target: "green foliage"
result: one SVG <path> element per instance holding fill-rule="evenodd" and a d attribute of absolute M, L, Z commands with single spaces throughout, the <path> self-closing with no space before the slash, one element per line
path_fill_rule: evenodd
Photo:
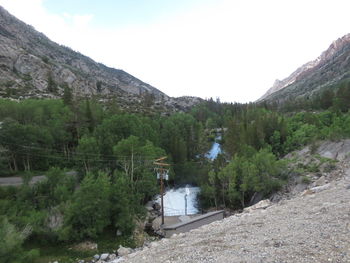
<path fill-rule="evenodd" d="M 33 262 L 33 260 L 39 256 L 39 252 L 36 250 L 32 250 L 25 252 L 22 247 L 22 244 L 27 237 L 30 233 L 30 229 L 28 227 L 19 232 L 14 225 L 9 222 L 6 217 L 0 217 L 0 254 L 1 262 L 6 263 L 16 263 L 29 262 Z"/>
<path fill-rule="evenodd" d="M 301 182 L 304 184 L 310 184 L 311 183 L 311 179 L 307 176 L 303 176 Z"/>
<path fill-rule="evenodd" d="M 103 232 L 104 228 L 110 224 L 110 209 L 111 205 L 109 200 L 110 192 L 110 181 L 107 175 L 103 173 L 100 173 L 96 176 L 90 173 L 88 173 L 82 181 L 79 189 L 74 194 L 72 200 L 65 213 L 65 219 L 64 226 L 60 233 L 60 238 L 63 240 L 80 240 L 84 238 L 95 238 Z"/>
<path fill-rule="evenodd" d="M 286 178 L 283 172 L 286 165 L 281 161 L 277 161 L 276 158 L 269 149 L 263 149 L 257 152 L 249 146 L 243 150 L 242 155 L 235 155 L 231 162 L 219 171 L 216 180 L 214 171 L 209 174 L 209 184 L 204 187 L 205 191 L 203 194 L 203 198 L 214 199 L 216 204 L 221 197 L 221 203 L 232 208 L 244 207 L 248 204 L 253 195 L 257 192 L 267 196 L 278 189 Z M 219 194 L 216 194 L 213 187 L 217 182 L 220 186 Z"/>
<path fill-rule="evenodd" d="M 118 142 L 113 148 L 114 153 L 117 159 L 118 165 L 129 179 L 131 186 L 141 199 L 140 201 L 141 203 L 152 197 L 157 192 L 156 185 L 156 179 L 154 175 L 149 171 L 153 167 L 148 165 L 151 161 L 165 155 L 164 150 L 160 148 L 153 145 L 153 143 L 147 140 L 143 141 L 138 137 L 131 135 L 131 136 Z"/>
<path fill-rule="evenodd" d="M 122 232 L 125 238 L 131 234 L 135 226 L 135 219 L 144 215 L 143 205 L 158 192 L 157 180 L 153 170 L 153 160 L 166 155 L 171 165 L 171 184 L 192 183 L 201 185 L 201 202 L 204 207 L 222 207 L 241 208 L 249 204 L 252 197 L 258 192 L 267 197 L 279 188 L 287 178 L 286 165 L 277 159 L 294 150 L 311 143 L 316 148 L 317 141 L 325 139 L 338 140 L 350 137 L 350 115 L 347 102 L 349 84 L 345 84 L 334 91 L 332 95 L 326 93 L 316 100 L 310 99 L 307 103 L 299 100 L 289 106 L 293 111 L 297 105 L 311 109 L 330 108 L 325 111 L 306 111 L 283 114 L 278 105 L 236 104 L 221 103 L 211 99 L 193 108 L 190 113 L 178 113 L 167 116 L 145 116 L 127 113 L 115 108 L 115 100 L 103 105 L 92 99 L 84 99 L 80 102 L 74 101 L 68 86 L 64 84 L 65 94 L 63 100 L 26 100 L 18 102 L 0 99 L 0 170 L 2 175 L 24 173 L 31 175 L 38 171 L 45 171 L 47 179 L 33 186 L 27 183 L 17 188 L 0 188 L 0 216 L 6 215 L 7 223 L 18 229 L 32 228 L 30 239 L 35 241 L 44 240 L 56 245 L 59 239 L 69 242 L 85 239 L 98 239 L 107 232 L 114 233 L 118 230 Z M 215 136 L 213 130 L 217 128 L 225 128 L 220 141 L 224 150 L 213 162 L 203 158 Z M 320 169 L 331 169 L 335 164 L 319 158 L 318 163 L 297 167 L 300 172 L 316 172 Z M 67 175 L 63 169 L 78 170 L 79 176 Z M 20 248 L 23 241 L 18 242 Z"/>
<path fill-rule="evenodd" d="M 68 106 L 71 105 L 72 105 L 73 101 L 73 95 L 71 89 L 68 85 L 68 84 L 65 83 L 63 86 L 64 90 L 63 99 L 64 104 Z"/>
<path fill-rule="evenodd" d="M 57 84 L 54 80 L 51 72 L 49 75 L 48 73 L 47 89 L 48 91 L 53 93 L 57 92 Z"/>
<path fill-rule="evenodd" d="M 78 146 L 76 150 L 78 157 L 82 160 L 86 172 L 92 171 L 93 168 L 98 168 L 99 166 L 100 157 L 99 152 L 99 146 L 95 137 L 84 135 L 79 141 Z"/>
<path fill-rule="evenodd" d="M 135 210 L 134 198 L 132 194 L 132 190 L 129 179 L 124 173 L 114 173 L 114 182 L 111 188 L 111 206 L 112 222 L 114 227 L 126 235 L 130 235 L 135 227 L 134 222 L 134 218 L 135 213 L 134 208 Z"/>

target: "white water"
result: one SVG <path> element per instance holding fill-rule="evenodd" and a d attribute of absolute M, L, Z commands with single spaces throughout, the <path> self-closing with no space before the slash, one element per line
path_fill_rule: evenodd
<path fill-rule="evenodd" d="M 187 215 L 196 214 L 199 212 L 197 206 L 197 195 L 200 191 L 200 188 L 191 186 L 187 185 L 189 186 L 172 189 L 167 190 L 163 198 L 164 204 L 164 212 L 165 216 L 186 215 L 185 207 L 185 203 L 186 187 L 189 191 L 189 195 L 187 195 Z M 157 201 L 160 205 L 160 196 Z"/>
<path fill-rule="evenodd" d="M 221 136 L 218 136 L 213 144 L 211 149 L 210 150 L 206 155 L 206 159 L 207 158 L 211 160 L 217 159 L 216 158 L 219 153 L 221 153 L 221 145 L 216 141 L 221 139 Z"/>
<path fill-rule="evenodd" d="M 168 189 L 165 194 L 163 198 L 164 206 L 164 215 L 167 216 L 183 215 L 187 214 L 188 215 L 200 213 L 197 207 L 197 196 L 200 191 L 200 188 L 187 185 L 186 187 Z M 212 146 L 211 150 L 206 154 L 206 158 L 211 159 L 209 160 L 214 160 L 221 151 L 221 145 L 216 141 L 222 138 L 218 136 Z M 189 190 L 189 194 L 187 196 L 187 211 L 185 211 L 185 204 L 186 188 Z M 159 196 L 156 200 L 160 205 L 161 201 Z"/>

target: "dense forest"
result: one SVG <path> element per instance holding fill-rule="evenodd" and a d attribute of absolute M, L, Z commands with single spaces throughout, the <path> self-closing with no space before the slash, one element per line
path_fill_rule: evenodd
<path fill-rule="evenodd" d="M 290 173 L 284 155 L 307 144 L 314 144 L 323 139 L 337 140 L 350 137 L 350 86 L 347 81 L 337 87 L 325 91 L 318 96 L 281 104 L 251 104 L 223 103 L 210 99 L 194 107 L 190 112 L 165 115 L 161 113 L 133 114 L 122 111 L 113 103 L 101 103 L 91 98 L 77 100 L 68 95 L 61 100 L 26 100 L 22 101 L 0 100 L 0 176 L 22 176 L 25 184 L 15 187 L 0 187 L 0 257 L 3 262 L 29 262 L 35 259 L 40 251 L 36 249 L 28 249 L 27 243 L 68 244 L 85 240 L 97 240 L 107 233 L 119 233 L 132 242 L 132 236 L 137 220 L 145 216 L 144 204 L 158 193 L 158 185 L 153 166 L 154 159 L 167 155 L 171 167 L 169 184 L 193 183 L 201 187 L 200 201 L 203 208 L 219 208 L 241 209 L 249 204 L 252 197 L 257 193 L 267 197 L 286 183 Z M 216 127 L 223 131 L 221 142 L 223 151 L 213 162 L 204 157 L 216 136 Z M 34 185 L 29 184 L 33 175 L 45 175 L 46 179 Z"/>

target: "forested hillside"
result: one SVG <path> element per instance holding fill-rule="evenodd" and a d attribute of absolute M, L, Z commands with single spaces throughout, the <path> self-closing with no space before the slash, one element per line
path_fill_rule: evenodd
<path fill-rule="evenodd" d="M 135 225 L 145 215 L 144 204 L 157 194 L 159 188 L 154 170 L 153 160 L 166 155 L 171 165 L 169 184 L 191 183 L 199 185 L 202 189 L 200 200 L 203 208 L 224 207 L 235 210 L 245 208 L 256 193 L 268 197 L 286 183 L 291 173 L 302 173 L 302 169 L 291 171 L 286 161 L 281 159 L 286 154 L 306 144 L 316 144 L 318 140 L 328 139 L 333 140 L 350 137 L 350 115 L 348 111 L 349 100 L 346 95 L 350 85 L 344 84 L 334 94 L 330 103 L 325 103 L 323 95 L 309 104 L 307 110 L 297 111 L 298 104 L 293 109 L 291 104 L 284 107 L 266 104 L 231 104 L 208 100 L 197 106 L 187 113 L 176 113 L 170 116 L 131 114 L 123 111 L 111 104 L 102 104 L 92 99 L 87 99 L 79 102 L 69 97 L 62 100 L 28 100 L 20 101 L 0 100 L 0 162 L 1 176 L 23 176 L 25 183 L 19 187 L 0 187 L 0 215 L 2 223 L 0 229 L 1 258 L 7 258 L 4 262 L 12 262 L 15 253 L 17 262 L 29 262 L 37 257 L 39 253 L 46 254 L 45 250 L 39 248 L 47 245 L 61 247 L 80 241 L 106 239 L 130 245 L 135 241 Z M 213 161 L 206 159 L 205 155 L 216 135 L 214 131 L 219 127 L 226 128 L 221 141 L 224 151 Z M 34 185 L 29 184 L 30 176 L 45 174 L 47 179 Z M 78 171 L 76 176 L 66 171 Z"/>

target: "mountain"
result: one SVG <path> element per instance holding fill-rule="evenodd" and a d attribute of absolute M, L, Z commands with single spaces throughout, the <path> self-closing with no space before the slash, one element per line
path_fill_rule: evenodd
<path fill-rule="evenodd" d="M 26 24 L 10 14 L 0 6 L 0 97 L 8 97 L 18 99 L 33 98 L 58 98 L 63 96 L 65 88 L 69 88 L 76 97 L 94 96 L 102 100 L 114 98 L 123 107 L 128 107 L 133 104 L 137 106 L 146 101 L 158 107 L 163 106 L 176 110 L 183 109 L 201 101 L 201 99 L 190 97 L 172 98 L 150 85 L 119 69 L 110 68 L 66 47 L 53 42 L 43 34 L 37 31 L 31 26 Z"/>
<path fill-rule="evenodd" d="M 316 59 L 305 64 L 292 73 L 290 76 L 282 80 L 276 80 L 274 84 L 258 101 L 274 101 L 281 102 L 291 98 L 295 98 L 307 96 L 311 96 L 326 88 L 330 88 L 343 80 L 350 78 L 350 33 L 332 43 L 329 48 L 325 51 Z"/>

